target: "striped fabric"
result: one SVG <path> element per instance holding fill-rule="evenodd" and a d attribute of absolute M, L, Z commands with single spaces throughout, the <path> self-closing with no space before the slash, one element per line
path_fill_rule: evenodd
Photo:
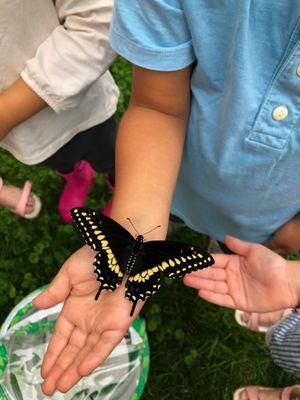
<path fill-rule="evenodd" d="M 296 312 L 286 317 L 272 330 L 272 335 L 269 344 L 271 356 L 276 364 L 291 373 L 299 377 L 300 377 L 300 309 L 297 309 Z M 293 398 L 300 400 L 300 394 Z"/>

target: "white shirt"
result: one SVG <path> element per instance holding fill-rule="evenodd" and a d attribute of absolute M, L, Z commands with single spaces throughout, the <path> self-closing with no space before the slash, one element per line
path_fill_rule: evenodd
<path fill-rule="evenodd" d="M 108 119 L 115 112 L 119 92 L 110 74 L 107 70 L 115 55 L 108 42 L 108 33 L 114 0 L 1 0 L 0 15 L 0 93 L 20 77 L 42 98 L 46 101 L 49 106 L 31 118 L 16 127 L 0 142 L 0 146 L 14 155 L 17 159 L 26 164 L 36 164 L 48 158 L 78 133 Z"/>

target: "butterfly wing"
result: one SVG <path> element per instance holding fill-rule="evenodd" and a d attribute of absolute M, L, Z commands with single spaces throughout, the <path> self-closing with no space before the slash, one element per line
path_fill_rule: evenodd
<path fill-rule="evenodd" d="M 100 251 L 95 257 L 94 264 L 95 268 L 94 272 L 96 273 L 100 286 L 95 299 L 97 300 L 102 290 L 109 290 L 114 291 L 122 282 L 123 277 L 123 273 L 120 268 L 115 258 L 109 258 L 107 253 L 104 251 Z"/>
<path fill-rule="evenodd" d="M 173 279 L 182 277 L 187 274 L 200 269 L 206 268 L 214 264 L 213 257 L 205 250 L 198 246 L 195 246 L 180 242 L 170 241 L 148 241 L 150 242 L 145 242 L 142 250 L 144 259 L 148 260 L 164 274 L 168 277 Z M 151 266 L 152 270 L 153 266 Z"/>
<path fill-rule="evenodd" d="M 77 227 L 82 235 L 86 243 L 94 250 L 99 252 L 96 256 L 94 261 L 95 271 L 100 284 L 99 290 L 96 296 L 96 300 L 103 289 L 114 290 L 122 281 L 126 267 L 126 263 L 132 251 L 134 239 L 129 232 L 120 225 L 110 218 L 94 210 L 86 208 L 76 208 L 71 210 L 71 214 Z"/>
<path fill-rule="evenodd" d="M 133 302 L 133 311 L 138 300 L 145 300 L 157 292 L 161 285 L 160 273 L 162 273 L 171 278 L 179 278 L 193 271 L 208 267 L 215 262 L 209 253 L 197 246 L 192 246 L 181 242 L 161 241 L 151 241 L 145 242 L 137 256 L 135 266 L 127 282 L 126 297 Z"/>
<path fill-rule="evenodd" d="M 132 235 L 124 228 L 115 221 L 101 213 L 97 211 L 82 207 L 80 208 L 76 208 L 71 210 L 72 217 L 76 225 L 86 242 L 93 250 L 97 251 L 106 250 L 107 248 L 120 247 L 128 247 L 128 245 L 132 246 L 134 239 Z"/>
<path fill-rule="evenodd" d="M 141 271 L 141 272 L 130 275 L 127 281 L 126 286 L 126 291 L 125 295 L 133 304 L 133 308 L 132 308 L 130 316 L 132 316 L 138 300 L 144 301 L 150 297 L 158 291 L 161 286 L 161 282 L 159 270 L 158 269 L 155 273 L 152 268 L 151 272 L 150 270 Z"/>

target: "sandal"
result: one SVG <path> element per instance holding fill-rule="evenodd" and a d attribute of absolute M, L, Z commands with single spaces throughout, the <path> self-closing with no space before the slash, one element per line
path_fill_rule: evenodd
<path fill-rule="evenodd" d="M 18 202 L 15 208 L 8 208 L 15 214 L 27 219 L 33 219 L 37 217 L 41 210 L 42 205 L 39 197 L 33 193 L 31 193 L 32 183 L 31 181 L 27 181 L 24 185 L 20 200 Z M 30 195 L 33 197 L 34 201 L 34 207 L 32 212 L 26 214 L 25 211 L 28 200 Z M 3 186 L 3 180 L 0 176 L 0 192 Z"/>
<path fill-rule="evenodd" d="M 248 386 L 250 387 L 241 388 L 237 389 L 234 393 L 234 395 L 233 400 L 241 400 L 240 398 L 240 394 L 245 390 L 249 398 L 249 400 L 259 400 L 259 390 L 268 391 L 273 390 L 277 390 L 273 388 L 269 388 L 254 386 Z M 298 398 L 296 397 L 291 397 L 291 396 L 296 388 L 299 390 L 299 396 L 300 394 L 300 387 L 299 385 L 295 385 L 293 386 L 284 388 L 281 393 L 280 396 L 280 400 L 292 400 Z"/>
<path fill-rule="evenodd" d="M 271 325 L 265 325 L 259 324 L 259 319 L 260 313 L 253 313 L 255 312 L 250 313 L 250 317 L 248 321 L 246 323 L 242 318 L 244 312 L 239 310 L 235 310 L 235 319 L 237 323 L 241 326 L 246 328 L 252 331 L 261 333 L 265 333 L 267 332 Z M 288 309 L 283 312 L 282 317 L 284 317 L 290 314 L 292 314 L 293 310 L 292 309 Z"/>

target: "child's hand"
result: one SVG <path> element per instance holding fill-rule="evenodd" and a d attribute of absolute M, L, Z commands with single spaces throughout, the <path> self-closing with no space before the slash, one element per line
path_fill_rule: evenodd
<path fill-rule="evenodd" d="M 277 252 L 278 254 L 285 255 L 294 253 L 300 250 L 300 214 L 297 214 L 294 218 L 289 221 L 277 230 L 275 233 L 265 245 L 272 250 Z"/>
<path fill-rule="evenodd" d="M 299 304 L 300 269 L 299 262 L 288 262 L 283 258 L 262 245 L 245 242 L 228 236 L 225 240 L 228 247 L 238 255 L 233 255 L 217 254 L 213 255 L 215 261 L 215 265 L 206 269 L 198 271 L 186 276 L 184 280 L 185 284 L 194 288 L 199 289 L 199 296 L 208 301 L 226 307 L 238 309 L 250 312 L 267 312 L 279 310 L 295 306 Z"/>
<path fill-rule="evenodd" d="M 61 301 L 65 301 L 64 306 L 56 323 L 54 332 L 50 342 L 42 365 L 41 374 L 44 379 L 43 392 L 47 395 L 52 395 L 56 389 L 64 393 L 78 382 L 82 376 L 87 375 L 102 363 L 122 339 L 134 318 L 129 318 L 132 305 L 124 296 L 124 287 L 120 287 L 114 292 L 103 291 L 96 302 L 95 295 L 99 287 L 92 265 L 95 254 L 89 247 L 85 246 L 70 257 L 63 266 L 49 287 L 34 300 L 33 305 L 41 309 L 53 307 Z M 143 302 L 139 302 L 134 316 L 136 316 L 142 307 Z"/>

